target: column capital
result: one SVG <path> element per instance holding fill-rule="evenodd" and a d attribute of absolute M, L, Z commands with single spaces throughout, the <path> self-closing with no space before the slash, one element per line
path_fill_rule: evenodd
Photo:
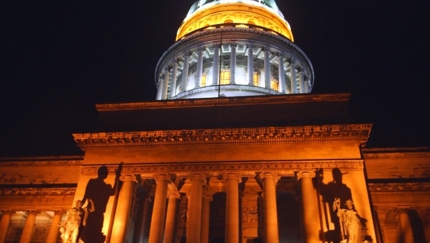
<path fill-rule="evenodd" d="M 224 172 L 223 174 L 223 178 L 224 180 L 231 179 L 237 179 L 239 184 L 242 180 L 241 181 L 242 175 L 240 172 Z"/>
<path fill-rule="evenodd" d="M 197 47 L 197 51 L 203 52 L 202 51 L 204 50 L 205 46 L 201 45 Z"/>
<path fill-rule="evenodd" d="M 156 182 L 160 181 L 158 180 L 170 181 L 171 179 L 171 175 L 166 173 L 164 175 L 164 173 L 162 174 L 155 174 L 153 177 Z"/>
<path fill-rule="evenodd" d="M 299 180 L 303 178 L 309 178 L 311 179 L 315 177 L 316 175 L 317 174 L 313 171 L 299 171 L 297 174 L 297 180 Z"/>
<path fill-rule="evenodd" d="M 138 182 L 138 179 L 136 175 L 134 174 L 130 174 L 126 175 L 121 175 L 119 179 L 124 182 L 125 181 L 131 181 Z"/>
<path fill-rule="evenodd" d="M 409 205 L 398 205 L 396 208 L 397 213 L 402 214 L 402 213 L 406 213 L 413 208 Z"/>
<path fill-rule="evenodd" d="M 262 172 L 258 174 L 258 177 L 262 180 L 266 178 L 271 178 L 275 179 L 276 183 L 281 177 L 280 177 L 277 172 Z"/>
<path fill-rule="evenodd" d="M 191 180 L 202 180 L 203 184 L 205 182 L 206 176 L 204 173 L 194 173 L 192 174 L 191 174 L 187 177 Z"/>

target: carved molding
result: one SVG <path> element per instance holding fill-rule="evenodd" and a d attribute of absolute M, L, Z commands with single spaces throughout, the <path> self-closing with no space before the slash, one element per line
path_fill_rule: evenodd
<path fill-rule="evenodd" d="M 430 183 L 426 182 L 422 183 L 417 182 L 415 183 L 370 183 L 368 184 L 370 192 L 421 192 L 430 191 Z"/>
<path fill-rule="evenodd" d="M 366 143 L 372 126 L 371 124 L 351 124 L 347 125 L 300 126 L 282 127 L 266 127 L 248 128 L 226 129 L 211 129 L 169 130 L 147 131 L 125 132 L 109 132 L 91 133 L 73 134 L 75 140 L 79 147 L 83 149 L 88 148 L 121 147 L 126 146 L 141 146 L 145 147 L 166 146 L 205 145 L 242 144 L 249 144 L 307 142 L 342 141 L 349 141 L 347 140 L 359 141 L 361 145 Z"/>
<path fill-rule="evenodd" d="M 327 169 L 339 168 L 345 170 L 363 170 L 363 160 L 322 160 L 320 161 L 273 161 L 267 162 L 255 161 L 251 162 L 247 161 L 228 161 L 212 163 L 172 163 L 160 164 L 148 163 L 124 164 L 122 170 L 122 174 L 140 174 L 143 178 L 147 177 L 144 175 L 154 176 L 160 174 L 166 174 L 173 173 L 187 176 L 196 172 L 206 173 L 209 176 L 216 176 L 224 174 L 226 172 L 240 171 L 244 177 L 252 173 L 255 177 L 255 172 L 276 172 L 280 175 L 294 177 L 296 171 L 311 171 L 322 168 Z M 97 171 L 100 165 L 88 166 L 82 168 L 81 174 L 97 176 Z M 116 166 L 107 166 L 110 174 L 114 175 Z"/>
<path fill-rule="evenodd" d="M 71 157 L 63 156 L 65 157 L 52 156 L 54 157 L 19 157 L 15 158 L 9 157 L 0 158 L 1 166 L 26 167 L 24 166 L 66 166 L 81 165 L 83 161 L 83 156 L 75 157 L 77 156 Z"/>
<path fill-rule="evenodd" d="M 0 188 L 0 196 L 60 196 L 69 195 L 74 196 L 76 189 L 77 188 Z"/>

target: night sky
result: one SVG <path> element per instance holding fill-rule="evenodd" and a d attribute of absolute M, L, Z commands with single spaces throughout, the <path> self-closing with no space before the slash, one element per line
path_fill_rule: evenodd
<path fill-rule="evenodd" d="M 75 145 L 71 133 L 91 131 L 95 118 L 95 104 L 143 101 L 155 100 L 154 70 L 159 58 L 174 42 L 176 32 L 193 1 L 189 0 L 111 1 L 43 1 L 6 1 L 1 5 L 0 34 L 0 103 L 0 156 L 74 155 L 83 153 Z M 430 0 L 404 1 L 371 1 L 355 0 L 339 1 L 277 0 L 278 5 L 292 28 L 296 44 L 307 54 L 315 69 L 315 85 L 312 93 L 351 93 L 350 111 L 357 122 L 374 123 L 367 147 L 430 146 L 430 122 L 428 94 L 430 85 Z"/>

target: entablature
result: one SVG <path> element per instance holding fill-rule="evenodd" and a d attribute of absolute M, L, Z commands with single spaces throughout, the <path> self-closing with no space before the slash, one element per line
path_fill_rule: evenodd
<path fill-rule="evenodd" d="M 371 124 L 351 124 L 347 125 L 331 125 L 309 126 L 269 127 L 242 128 L 226 129 L 198 129 L 176 130 L 143 131 L 127 132 L 110 132 L 88 133 L 73 134 L 75 140 L 79 147 L 83 149 L 90 148 L 97 148 L 125 146 L 143 146 L 147 147 L 162 146 L 210 145 L 237 144 L 287 143 L 302 142 L 354 141 L 363 146 L 367 141 L 372 127 Z"/>

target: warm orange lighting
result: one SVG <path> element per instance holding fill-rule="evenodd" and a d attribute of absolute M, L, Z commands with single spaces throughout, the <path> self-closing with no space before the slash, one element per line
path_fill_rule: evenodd
<path fill-rule="evenodd" d="M 198 30 L 207 29 L 211 26 L 226 24 L 237 24 L 236 27 L 245 28 L 250 25 L 273 31 L 273 33 L 281 35 L 293 41 L 293 37 L 291 29 L 288 23 L 280 16 L 274 12 L 262 6 L 252 5 L 240 2 L 234 3 L 227 3 L 211 5 L 206 8 L 202 8 L 186 18 L 178 30 L 176 40 L 178 40 L 190 33 Z"/>

